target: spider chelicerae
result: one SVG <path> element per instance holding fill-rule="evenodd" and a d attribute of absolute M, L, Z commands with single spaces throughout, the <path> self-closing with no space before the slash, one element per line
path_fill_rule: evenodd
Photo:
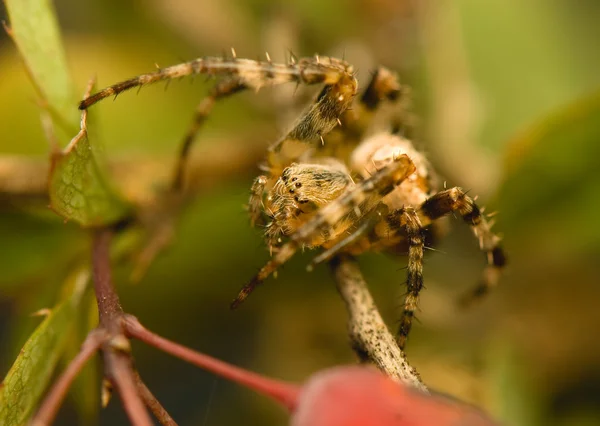
<path fill-rule="evenodd" d="M 291 82 L 308 85 L 323 84 L 322 90 L 288 133 L 269 147 L 263 174 L 256 178 L 252 186 L 248 209 L 253 225 L 265 227 L 265 239 L 272 257 L 238 294 L 231 307 L 236 307 L 260 284 L 293 256 L 299 248 L 322 248 L 322 252 L 311 261 L 309 268 L 340 253 L 355 255 L 368 251 L 408 254 L 407 277 L 403 311 L 398 331 L 398 344 L 403 348 L 411 328 L 423 282 L 423 251 L 443 234 L 439 219 L 450 213 L 458 215 L 470 226 L 486 256 L 486 264 L 481 282 L 461 300 L 466 302 L 483 295 L 496 284 L 507 260 L 496 236 L 476 203 L 459 187 L 440 190 L 434 173 L 426 158 L 398 131 L 402 128 L 400 114 L 391 115 L 389 130 L 377 133 L 370 132 L 370 123 L 382 104 L 400 104 L 404 91 L 396 75 L 384 67 L 378 67 L 365 90 L 357 97 L 358 85 L 352 66 L 343 60 L 319 56 L 297 59 L 292 55 L 286 64 L 273 63 L 268 55 L 265 62 L 238 58 L 232 49 L 232 56 L 204 57 L 135 77 L 106 88 L 83 100 L 78 108 L 85 109 L 105 98 L 135 87 L 195 74 L 205 74 L 220 78 L 197 108 L 193 123 L 183 142 L 173 188 L 180 189 L 183 184 L 183 165 L 196 134 L 217 101 L 240 91 Z"/>

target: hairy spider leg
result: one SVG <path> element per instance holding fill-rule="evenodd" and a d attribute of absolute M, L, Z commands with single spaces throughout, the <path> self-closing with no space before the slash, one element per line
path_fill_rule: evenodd
<path fill-rule="evenodd" d="M 289 236 L 289 241 L 282 246 L 273 256 L 269 262 L 252 278 L 250 282 L 241 289 L 238 295 L 231 304 L 232 309 L 236 308 L 248 297 L 250 293 L 279 267 L 289 260 L 295 253 L 297 249 L 310 242 L 312 238 L 320 233 L 328 234 L 330 229 L 338 222 L 347 216 L 356 216 L 356 207 L 361 207 L 362 211 L 367 213 L 377 206 L 381 199 L 390 192 L 416 170 L 415 166 L 407 155 L 400 155 L 387 165 L 359 184 L 316 212 L 314 216 L 294 233 Z"/>
<path fill-rule="evenodd" d="M 284 78 L 273 75 L 276 71 L 270 73 L 265 73 L 263 84 L 256 83 L 253 87 L 244 80 L 253 81 L 254 77 L 252 78 L 248 77 L 244 78 L 244 74 L 233 75 L 226 78 L 215 85 L 207 97 L 202 100 L 196 109 L 196 113 L 193 121 L 184 139 L 180 153 L 172 188 L 177 189 L 181 188 L 186 159 L 192 144 L 200 128 L 213 108 L 216 101 L 252 87 L 257 90 L 263 86 L 281 84 L 290 81 Z M 337 69 L 338 72 L 346 72 L 349 66 L 339 61 L 328 59 L 331 63 L 330 66 Z M 313 76 L 307 77 L 301 82 L 308 85 L 317 84 L 323 82 L 318 78 Z M 335 76 L 326 76 L 323 81 L 335 81 Z M 300 61 L 301 64 L 307 63 L 314 58 L 306 58 Z M 324 68 L 323 73 L 331 72 L 331 68 Z M 318 66 L 327 66 L 320 59 Z M 250 202 L 251 206 L 256 205 L 256 200 Z M 327 129 L 322 129 L 320 133 L 326 133 Z M 256 216 L 254 213 L 250 213 L 252 218 Z M 342 74 L 340 74 L 340 80 L 342 80 Z M 302 81 L 297 80 L 297 84 Z"/>
<path fill-rule="evenodd" d="M 350 107 L 357 92 L 357 81 L 352 73 L 344 73 L 333 83 L 326 83 L 314 102 L 303 114 L 289 132 L 269 147 L 267 160 L 271 176 L 278 176 L 284 168 L 294 162 L 298 161 L 311 145 L 324 144 L 324 136 L 339 125 L 342 114 Z"/>
<path fill-rule="evenodd" d="M 369 126 L 374 114 L 384 101 L 396 102 L 401 94 L 402 87 L 399 82 L 397 74 L 380 65 L 372 74 L 370 81 L 364 90 L 354 103 L 353 108 L 345 113 L 342 118 L 342 131 L 351 132 L 360 139 Z"/>
<path fill-rule="evenodd" d="M 237 77 L 239 82 L 249 88 L 257 90 L 264 86 L 270 86 L 290 82 L 296 82 L 300 84 L 335 84 L 344 76 L 352 75 L 352 69 L 350 65 L 343 61 L 333 58 L 304 58 L 297 62 L 291 62 L 287 64 L 280 64 L 269 61 L 258 61 L 246 59 L 222 57 L 201 57 L 191 61 L 159 69 L 151 73 L 143 74 L 108 87 L 82 100 L 79 105 L 79 109 L 86 109 L 109 96 L 115 96 L 131 88 L 143 86 L 161 81 L 169 80 L 197 74 L 206 74 L 212 76 L 220 76 Z"/>
<path fill-rule="evenodd" d="M 404 300 L 404 306 L 397 334 L 397 341 L 400 348 L 403 350 L 412 326 L 412 322 L 418 307 L 419 295 L 423 287 L 423 262 L 425 241 L 423 227 L 419 217 L 415 209 L 411 207 L 406 207 L 394 211 L 387 217 L 387 221 L 391 229 L 400 230 L 404 230 L 406 234 L 408 247 L 407 281 L 406 279 L 407 290 Z"/>
<path fill-rule="evenodd" d="M 373 117 L 383 102 L 397 102 L 403 89 L 399 82 L 397 75 L 384 67 L 378 67 L 372 74 L 371 78 L 366 88 L 354 101 L 350 108 L 346 109 L 339 119 L 340 126 L 335 128 L 326 136 L 324 145 L 319 146 L 319 155 L 332 156 L 338 158 L 346 159 L 350 157 L 352 149 L 356 147 L 363 139 L 372 122 Z"/>
<path fill-rule="evenodd" d="M 289 133 L 273 145 L 269 151 L 269 164 L 272 169 L 271 176 L 277 176 L 282 169 L 297 159 L 304 149 L 293 148 L 289 150 L 281 149 L 294 142 L 309 143 L 319 140 L 337 124 L 340 116 L 351 104 L 357 90 L 357 83 L 351 66 L 346 61 L 327 57 L 313 57 L 303 58 L 298 61 L 292 58 L 288 64 L 277 64 L 269 60 L 265 61 L 222 57 L 202 57 L 192 61 L 168 67 L 112 85 L 84 99 L 79 105 L 79 109 L 86 109 L 105 98 L 136 87 L 196 74 L 206 74 L 212 76 L 225 76 L 224 80 L 217 84 L 205 99 L 198 106 L 194 121 L 185 138 L 180 153 L 173 182 L 173 189 L 181 187 L 185 163 L 192 141 L 216 100 L 233 94 L 245 89 L 257 90 L 264 86 L 271 86 L 291 82 L 310 85 L 321 83 L 325 85 L 316 101 L 300 119 Z M 253 193 L 250 201 L 251 211 L 257 211 L 252 207 L 261 204 L 263 193 L 259 194 L 259 201 Z"/>
<path fill-rule="evenodd" d="M 396 73 L 383 66 L 379 66 L 372 74 L 369 84 L 355 103 L 352 110 L 347 113 L 346 120 L 342 120 L 343 125 L 342 129 L 348 129 L 356 135 L 360 135 L 361 139 L 371 122 L 374 115 L 384 102 L 390 102 L 394 107 L 394 114 L 390 117 L 391 123 L 391 127 L 389 130 L 393 133 L 403 133 L 407 124 L 412 120 L 408 113 L 411 104 L 410 89 L 406 86 L 401 84 Z"/>
<path fill-rule="evenodd" d="M 331 259 L 336 255 L 342 252 L 356 243 L 362 238 L 370 233 L 378 222 L 388 215 L 389 207 L 385 204 L 380 202 L 373 210 L 362 219 L 360 225 L 344 238 L 339 241 L 334 245 L 313 258 L 307 267 L 307 270 L 311 271 L 317 265 Z"/>
<path fill-rule="evenodd" d="M 191 125 L 189 127 L 182 141 L 179 154 L 175 168 L 174 178 L 172 184 L 172 189 L 177 191 L 183 189 L 183 180 L 185 176 L 185 170 L 190 150 L 193 143 L 201 127 L 204 123 L 217 101 L 246 89 L 247 87 L 238 76 L 225 78 L 212 87 L 207 96 L 203 98 L 196 108 Z"/>
<path fill-rule="evenodd" d="M 500 244 L 500 237 L 491 231 L 492 223 L 485 220 L 480 209 L 473 200 L 461 188 L 455 187 L 437 193 L 424 202 L 419 209 L 423 219 L 434 220 L 446 214 L 453 212 L 460 214 L 464 222 L 470 226 L 475 236 L 479 240 L 480 248 L 486 255 L 487 264 L 484 270 L 482 278 L 478 285 L 461 297 L 460 304 L 464 306 L 471 303 L 487 294 L 491 288 L 496 287 L 503 269 L 507 263 L 507 258 Z"/>

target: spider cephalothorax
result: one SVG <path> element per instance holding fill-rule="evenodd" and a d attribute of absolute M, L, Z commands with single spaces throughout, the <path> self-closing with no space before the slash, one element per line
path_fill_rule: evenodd
<path fill-rule="evenodd" d="M 322 90 L 288 133 L 269 147 L 263 174 L 254 180 L 248 208 L 252 224 L 265 227 L 265 237 L 272 258 L 242 289 L 232 304 L 235 308 L 261 283 L 301 248 L 321 248 L 322 252 L 311 261 L 310 267 L 343 252 L 355 255 L 368 251 L 408 253 L 407 290 L 398 335 L 399 345 L 403 347 L 409 333 L 423 283 L 423 256 L 425 245 L 441 235 L 439 219 L 450 213 L 458 214 L 473 230 L 487 261 L 482 281 L 464 300 L 480 296 L 496 284 L 506 259 L 496 236 L 473 199 L 458 187 L 439 190 L 436 176 L 427 160 L 410 141 L 396 133 L 402 126 L 402 118 L 393 114 L 388 128 L 375 133 L 370 130 L 371 119 L 382 103 L 397 103 L 404 92 L 395 74 L 383 67 L 376 70 L 363 93 L 357 97 L 358 85 L 352 67 L 343 60 L 318 56 L 296 60 L 293 56 L 287 64 L 273 64 L 269 57 L 264 62 L 237 58 L 232 50 L 232 57 L 205 57 L 136 77 L 109 87 L 82 101 L 79 108 L 85 109 L 102 99 L 133 87 L 198 73 L 222 77 L 198 107 L 193 124 L 184 141 L 173 185 L 174 189 L 181 188 L 186 155 L 199 128 L 217 100 L 243 90 L 290 82 L 301 84 L 323 84 Z"/>
<path fill-rule="evenodd" d="M 263 203 L 265 212 L 269 216 L 269 221 L 266 225 L 266 234 L 270 246 L 276 246 L 281 237 L 289 235 L 294 232 L 320 209 L 339 196 L 354 184 L 343 163 L 331 159 L 320 163 L 293 163 L 284 169 L 269 191 Z M 308 245 L 316 247 L 321 245 L 327 240 L 317 237 Z M 256 195 L 262 198 L 262 193 Z"/>

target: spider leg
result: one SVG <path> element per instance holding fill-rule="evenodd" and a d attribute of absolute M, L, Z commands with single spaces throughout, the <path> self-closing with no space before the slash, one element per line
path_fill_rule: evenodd
<path fill-rule="evenodd" d="M 246 59 L 222 57 L 201 57 L 191 61 L 159 69 L 151 73 L 141 75 L 112 85 L 84 99 L 79 105 L 79 109 L 86 109 L 98 102 L 110 96 L 115 96 L 129 89 L 159 82 L 188 76 L 196 74 L 205 74 L 213 76 L 230 76 L 237 77 L 241 83 L 250 88 L 257 90 L 262 87 L 292 82 L 307 84 L 316 84 L 323 83 L 328 85 L 335 84 L 343 76 L 352 76 L 351 66 L 344 61 L 333 58 L 322 59 L 318 61 L 314 58 L 304 58 L 296 62 L 285 64 L 279 64 L 268 61 L 258 61 Z"/>
<path fill-rule="evenodd" d="M 410 112 L 412 102 L 410 94 L 410 89 L 406 86 L 401 84 L 397 74 L 382 66 L 380 66 L 373 74 L 371 81 L 361 96 L 358 104 L 360 107 L 361 115 L 367 117 L 367 119 L 362 118 L 358 121 L 362 127 L 363 134 L 378 108 L 386 101 L 392 103 L 394 106 L 393 114 L 389 118 L 391 126 L 390 129 L 393 134 L 404 134 L 411 125 L 414 118 Z"/>
<path fill-rule="evenodd" d="M 486 255 L 487 264 L 484 270 L 482 279 L 476 287 L 461 297 L 460 304 L 467 305 L 487 294 L 489 290 L 497 285 L 502 271 L 507 261 L 506 256 L 500 244 L 500 237 L 493 233 L 491 229 L 492 224 L 484 219 L 480 208 L 475 203 L 461 188 L 455 187 L 438 193 L 426 200 L 420 207 L 420 213 L 429 220 L 434 220 L 450 212 L 457 212 L 467 224 L 471 227 L 474 234 L 479 240 L 480 248 Z"/>
<path fill-rule="evenodd" d="M 380 105 L 382 101 L 388 100 L 392 102 L 397 101 L 402 92 L 402 87 L 399 82 L 397 75 L 386 68 L 382 66 L 380 66 L 373 72 L 371 80 L 359 99 L 359 104 L 365 109 L 369 111 L 375 111 Z"/>
<path fill-rule="evenodd" d="M 317 97 L 314 103 L 307 109 L 289 132 L 269 147 L 268 163 L 271 168 L 271 174 L 276 175 L 280 173 L 282 169 L 299 159 L 311 145 L 318 146 L 324 142 L 323 137 L 339 124 L 341 115 L 350 107 L 357 92 L 357 82 L 350 68 L 346 68 L 333 79 L 329 79 Z M 327 60 L 334 61 L 333 57 Z M 318 60 L 316 64 L 322 64 Z"/>
<path fill-rule="evenodd" d="M 268 180 L 267 176 L 261 175 L 255 179 L 251 188 L 251 193 L 248 205 L 248 210 L 250 217 L 252 226 L 261 223 L 261 220 L 264 208 L 263 197 Z"/>
<path fill-rule="evenodd" d="M 247 86 L 237 77 L 231 77 L 220 81 L 212 88 L 207 96 L 198 104 L 191 124 L 182 142 L 176 165 L 172 186 L 172 190 L 181 190 L 183 185 L 187 160 L 192 144 L 198 132 L 212 110 L 216 102 L 221 99 L 230 96 L 247 88 Z"/>
<path fill-rule="evenodd" d="M 239 292 L 236 298 L 231 302 L 230 307 L 232 309 L 236 309 L 253 291 L 259 285 L 282 265 L 290 259 L 295 253 L 297 249 L 296 244 L 288 243 L 281 247 L 267 263 L 267 264 L 260 269 L 259 273 L 254 276 Z"/>
<path fill-rule="evenodd" d="M 329 260 L 334 256 L 353 244 L 365 235 L 368 234 L 381 219 L 381 218 L 388 215 L 388 207 L 383 203 L 379 203 L 376 208 L 372 210 L 358 227 L 349 235 L 315 257 L 311 261 L 307 267 L 307 271 L 312 271 L 316 265 Z"/>
<path fill-rule="evenodd" d="M 396 102 L 402 93 L 402 87 L 399 82 L 397 74 L 382 66 L 373 71 L 370 80 L 366 88 L 356 99 L 351 110 L 346 111 L 342 117 L 342 124 L 341 131 L 348 136 L 361 139 L 370 124 L 374 114 L 385 101 Z"/>
<path fill-rule="evenodd" d="M 419 217 L 415 209 L 411 207 L 407 207 L 393 211 L 387 218 L 387 221 L 391 229 L 398 230 L 402 229 L 405 231 L 408 243 L 407 288 L 407 292 L 404 299 L 404 307 L 397 335 L 398 346 L 403 350 L 412 326 L 412 321 L 418 308 L 419 294 L 423 287 L 423 258 L 425 242 L 423 227 Z"/>
<path fill-rule="evenodd" d="M 132 88 L 196 74 L 225 77 L 198 107 L 194 122 L 184 141 L 172 187 L 177 188 L 181 185 L 183 165 L 192 140 L 217 98 L 224 97 L 247 88 L 258 90 L 264 86 L 272 86 L 289 82 L 308 85 L 319 84 L 325 85 L 314 103 L 304 114 L 290 132 L 273 145 L 269 151 L 269 161 L 272 175 L 278 175 L 284 167 L 297 160 L 306 149 L 308 144 L 319 140 L 339 123 L 339 117 L 351 104 L 357 90 L 357 83 L 351 66 L 343 60 L 327 57 L 323 58 L 317 57 L 303 58 L 298 61 L 292 60 L 286 64 L 279 64 L 269 61 L 257 61 L 245 59 L 221 57 L 203 57 L 184 63 L 160 69 L 154 72 L 141 75 L 108 87 L 84 99 L 79 105 L 79 109 L 86 109 L 109 96 L 115 96 Z M 289 149 L 282 149 L 299 141 L 301 147 L 293 146 Z"/>
<path fill-rule="evenodd" d="M 339 126 L 334 128 L 327 136 L 325 145 L 319 147 L 319 154 L 340 158 L 345 158 L 349 156 L 352 148 L 358 145 L 363 139 L 370 126 L 375 114 L 384 101 L 395 102 L 401 94 L 402 88 L 396 74 L 384 67 L 378 67 L 372 74 L 370 81 L 364 91 L 355 98 L 351 108 L 346 109 L 339 118 Z"/>
<path fill-rule="evenodd" d="M 415 171 L 415 166 L 407 155 L 401 155 L 369 177 L 330 203 L 315 212 L 314 216 L 294 233 L 289 236 L 289 241 L 280 247 L 271 259 L 251 280 L 248 284 L 244 286 L 231 304 L 231 308 L 235 309 L 248 297 L 250 293 L 279 267 L 289 260 L 299 248 L 310 243 L 314 236 L 321 234 L 330 237 L 330 229 L 334 228 L 335 224 L 346 217 L 350 217 L 357 221 L 356 207 L 360 207 L 362 211 L 368 213 L 377 206 L 380 200 Z"/>
<path fill-rule="evenodd" d="M 366 88 L 360 95 L 356 97 L 351 107 L 344 111 L 339 120 L 340 125 L 332 130 L 325 139 L 325 144 L 318 147 L 318 154 L 349 160 L 353 154 L 353 150 L 365 139 L 365 135 L 371 131 L 373 122 L 377 115 L 379 123 L 383 117 L 389 124 L 388 130 L 392 133 L 405 133 L 404 130 L 409 127 L 411 116 L 410 111 L 410 99 L 407 88 L 401 85 L 397 74 L 384 67 L 380 66 L 374 71 Z M 387 105 L 392 108 L 381 108 Z M 382 111 L 384 116 L 379 116 Z"/>

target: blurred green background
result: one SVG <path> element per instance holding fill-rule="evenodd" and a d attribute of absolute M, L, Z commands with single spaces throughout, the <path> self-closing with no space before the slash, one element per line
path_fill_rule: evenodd
<path fill-rule="evenodd" d="M 89 77 L 96 76 L 101 87 L 144 72 L 199 56 L 218 55 L 234 46 L 239 57 L 257 58 L 268 51 L 274 60 L 283 60 L 288 49 L 300 56 L 318 54 L 343 55 L 357 67 L 362 86 L 377 63 L 398 70 L 403 81 L 412 86 L 421 146 L 449 185 L 469 189 L 489 211 L 499 210 L 495 231 L 502 233 L 510 264 L 499 288 L 478 306 L 463 312 L 454 306 L 458 294 L 476 282 L 485 263 L 469 230 L 458 221 L 436 252 L 428 253 L 419 322 L 412 331 L 407 353 L 428 386 L 481 406 L 508 425 L 597 425 L 600 421 L 600 257 L 600 36 L 600 3 L 594 0 L 509 0 L 426 2 L 395 0 L 277 0 L 87 0 L 56 0 L 70 69 L 81 94 Z M 304 272 L 311 252 L 299 255 L 255 293 L 239 311 L 231 312 L 227 303 L 268 258 L 259 231 L 252 229 L 243 209 L 257 166 L 253 162 L 245 169 L 210 180 L 182 216 L 172 246 L 156 260 L 140 283 L 130 284 L 131 266 L 120 265 L 115 276 L 124 307 L 157 333 L 212 355 L 269 376 L 300 382 L 318 369 L 356 361 L 346 334 L 346 314 L 327 268 Z M 0 373 L 3 377 L 39 320 L 29 314 L 54 304 L 69 270 L 87 254 L 88 238 L 75 224 L 66 224 L 42 206 L 3 194 L 0 198 Z M 97 105 L 96 129 L 107 160 L 158 157 L 167 174 L 193 110 L 211 84 L 200 77 L 147 88 Z M 137 365 L 146 382 L 181 425 L 285 424 L 285 414 L 267 400 L 154 350 L 134 343 Z M 225 151 L 218 158 L 226 169 L 228 157 L 242 158 L 258 144 L 265 148 L 280 134 L 314 91 L 301 90 L 295 97 L 287 87 L 240 95 L 217 106 L 195 147 L 196 153 Z M 0 150 L 3 158 L 45 160 L 49 149 L 40 124 L 36 96 L 12 42 L 4 34 L 0 39 Z M 405 260 L 370 254 L 359 261 L 381 311 L 392 329 L 400 316 Z M 93 373 L 79 384 L 56 424 L 90 424 L 98 403 Z M 116 399 L 100 414 L 100 425 L 127 423 Z"/>

